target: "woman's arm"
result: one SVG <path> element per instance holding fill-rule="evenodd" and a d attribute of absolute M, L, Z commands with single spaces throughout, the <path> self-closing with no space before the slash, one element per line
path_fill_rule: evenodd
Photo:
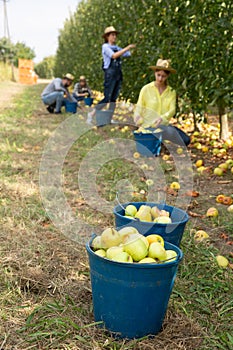
<path fill-rule="evenodd" d="M 167 112 L 161 115 L 162 121 L 164 124 L 168 124 L 170 119 L 175 116 L 176 110 L 176 94 L 175 90 L 171 90 L 171 92 L 167 98 L 168 110 Z"/>
<path fill-rule="evenodd" d="M 131 49 L 136 47 L 136 45 L 135 44 L 131 44 L 122 49 L 114 53 L 113 54 L 111 58 L 116 59 L 123 55 L 128 51 Z"/>

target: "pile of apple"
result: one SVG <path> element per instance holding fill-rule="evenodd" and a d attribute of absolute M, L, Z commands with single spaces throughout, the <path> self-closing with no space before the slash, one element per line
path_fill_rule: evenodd
<path fill-rule="evenodd" d="M 139 127 L 135 132 L 135 133 L 150 134 L 154 133 L 158 133 L 162 131 L 160 128 L 158 128 L 152 131 L 152 130 L 144 128 L 145 127 Z"/>
<path fill-rule="evenodd" d="M 164 240 L 160 235 L 152 234 L 146 237 L 139 233 L 137 229 L 133 227 L 124 227 L 118 231 L 113 228 L 108 228 L 104 230 L 100 236 L 96 236 L 93 240 L 91 246 L 96 255 L 118 262 L 127 263 L 163 263 L 170 262 L 176 259 L 177 253 L 173 250 L 165 250 L 164 245 Z"/>
<path fill-rule="evenodd" d="M 125 207 L 125 214 L 124 216 L 131 219 L 139 219 L 140 221 L 151 222 L 159 223 L 164 224 L 170 224 L 172 221 L 170 217 L 170 213 L 168 211 L 164 210 L 159 210 L 159 208 L 155 206 L 151 207 L 148 205 L 141 205 L 138 210 L 134 205 L 131 204 Z"/>

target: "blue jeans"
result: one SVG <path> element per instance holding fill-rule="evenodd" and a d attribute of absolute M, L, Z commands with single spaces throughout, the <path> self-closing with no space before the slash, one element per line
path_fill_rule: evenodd
<path fill-rule="evenodd" d="M 116 101 L 119 95 L 122 83 L 122 74 L 121 70 L 117 70 L 111 67 L 104 71 L 105 76 L 104 79 L 104 98 L 94 107 L 98 110 L 102 109 L 108 103 L 110 103 L 109 107 L 109 111 L 110 110 L 114 111 Z"/>
<path fill-rule="evenodd" d="M 163 140 L 168 140 L 175 144 L 182 146 L 188 146 L 190 142 L 190 137 L 184 132 L 180 129 L 175 126 L 169 125 L 167 126 L 163 125 L 159 125 L 158 129 L 159 128 L 163 130 L 162 137 Z"/>
<path fill-rule="evenodd" d="M 49 105 L 56 104 L 55 108 L 55 112 L 60 112 L 61 110 L 61 108 L 64 104 L 64 92 L 60 91 L 55 91 L 42 97 L 42 100 L 45 105 Z"/>

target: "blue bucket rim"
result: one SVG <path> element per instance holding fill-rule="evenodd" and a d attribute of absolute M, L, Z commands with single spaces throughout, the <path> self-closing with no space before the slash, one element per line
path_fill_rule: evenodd
<path fill-rule="evenodd" d="M 119 217 L 123 218 L 129 222 L 135 222 L 136 220 L 128 218 L 129 217 L 126 218 L 118 212 L 117 213 L 116 209 L 119 208 L 123 211 L 122 207 L 124 207 L 124 208 L 128 205 L 132 204 L 133 205 L 139 203 L 142 205 L 157 206 L 163 206 L 169 208 L 175 209 L 183 213 L 184 215 L 184 219 L 181 221 L 174 221 L 170 223 L 158 223 L 154 222 L 138 221 L 140 222 L 151 227 L 152 226 L 153 226 L 156 224 L 160 226 L 174 225 L 186 223 L 189 219 L 189 215 L 183 210 L 179 208 L 172 206 L 166 204 L 166 203 L 146 202 L 129 202 L 119 205 L 119 204 L 115 206 L 113 210 L 113 214 Z"/>
<path fill-rule="evenodd" d="M 114 261 L 104 257 L 102 257 L 96 254 L 95 253 L 91 248 L 91 243 L 95 237 L 97 237 L 98 236 L 94 233 L 93 233 L 91 238 L 86 244 L 86 248 L 87 252 L 93 256 L 101 261 L 106 261 L 106 263 L 112 264 L 112 265 L 125 267 L 130 268 L 144 269 L 147 268 L 154 268 L 158 269 L 165 268 L 168 266 L 174 265 L 178 265 L 181 261 L 183 258 L 183 253 L 181 249 L 177 246 L 169 242 L 165 241 L 164 240 L 165 245 L 167 245 L 171 248 L 168 248 L 174 250 L 178 253 L 177 254 L 176 260 L 164 263 L 140 263 L 136 262 L 132 263 L 120 262 Z"/>

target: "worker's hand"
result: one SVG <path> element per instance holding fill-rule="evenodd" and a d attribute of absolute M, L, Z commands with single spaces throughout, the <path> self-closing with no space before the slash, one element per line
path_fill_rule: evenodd
<path fill-rule="evenodd" d="M 132 49 L 136 47 L 136 44 L 129 44 L 128 46 L 128 50 Z"/>
<path fill-rule="evenodd" d="M 153 124 L 153 128 L 157 128 L 161 123 L 162 122 L 162 118 L 160 118 Z"/>
<path fill-rule="evenodd" d="M 136 125 L 138 126 L 142 124 L 143 122 L 143 118 L 140 116 L 136 116 L 134 119 Z"/>

